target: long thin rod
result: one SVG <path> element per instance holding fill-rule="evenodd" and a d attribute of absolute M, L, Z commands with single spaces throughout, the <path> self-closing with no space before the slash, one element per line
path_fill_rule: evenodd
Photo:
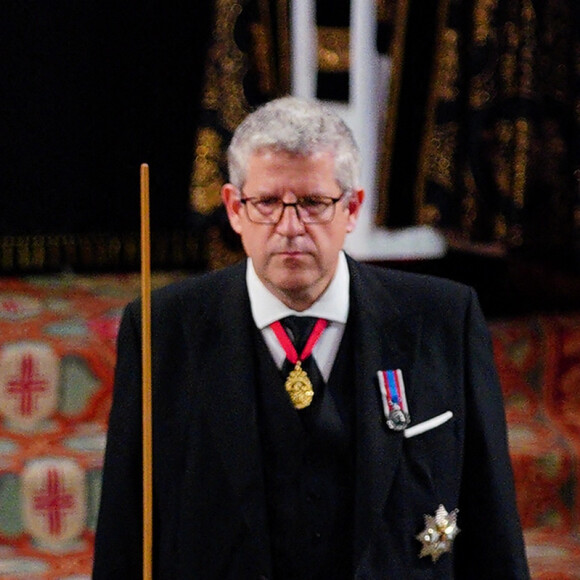
<path fill-rule="evenodd" d="M 152 499 L 153 495 L 152 470 L 152 394 L 151 361 L 151 281 L 150 258 L 150 226 L 149 203 L 149 168 L 147 164 L 142 164 L 140 174 L 141 208 L 141 288 L 142 310 L 142 436 L 143 478 L 143 580 L 152 580 L 152 542 L 153 534 Z"/>

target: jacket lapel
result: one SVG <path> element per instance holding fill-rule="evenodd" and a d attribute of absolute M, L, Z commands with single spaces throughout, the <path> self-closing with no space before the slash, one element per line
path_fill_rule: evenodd
<path fill-rule="evenodd" d="M 355 351 L 355 361 L 357 421 L 357 474 L 355 496 L 355 535 L 354 558 L 355 568 L 362 560 L 385 507 L 393 480 L 402 453 L 403 435 L 387 428 L 377 379 L 377 370 L 401 369 L 406 380 L 410 375 L 412 363 L 413 343 L 417 336 L 413 319 L 402 315 L 393 298 L 386 293 L 384 284 L 379 284 L 374 276 L 358 264 L 349 261 L 351 280 L 351 308 L 357 341 Z M 406 381 L 407 393 L 410 388 Z"/>
<path fill-rule="evenodd" d="M 220 461 L 226 470 L 233 493 L 237 498 L 248 526 L 255 538 L 257 546 L 268 546 L 267 527 L 259 435 L 257 424 L 256 389 L 254 341 L 254 331 L 245 281 L 245 262 L 229 270 L 229 277 L 223 286 L 214 288 L 214 292 L 222 298 L 210 318 L 193 320 L 191 314 L 185 318 L 192 345 L 200 344 L 200 351 L 192 353 L 194 376 L 202 391 L 200 404 L 204 406 L 203 415 L 209 426 L 212 437 L 221 455 L 215 461 Z"/>

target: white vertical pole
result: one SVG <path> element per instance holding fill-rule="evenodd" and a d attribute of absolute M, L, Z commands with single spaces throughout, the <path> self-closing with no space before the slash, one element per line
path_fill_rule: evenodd
<path fill-rule="evenodd" d="M 354 239 L 367 236 L 372 228 L 376 205 L 376 175 L 378 142 L 379 110 L 382 103 L 377 102 L 379 59 L 376 47 L 376 6 L 374 0 L 351 0 L 350 47 L 351 66 L 350 71 L 350 124 L 361 152 L 362 162 L 362 171 L 361 180 L 367 196 L 355 232 L 350 236 Z"/>
<path fill-rule="evenodd" d="M 317 57 L 318 47 L 316 20 L 316 0 L 294 0 L 290 2 L 291 19 L 291 90 L 293 95 L 305 98 L 313 98 L 316 94 L 316 90 L 318 59 Z"/>

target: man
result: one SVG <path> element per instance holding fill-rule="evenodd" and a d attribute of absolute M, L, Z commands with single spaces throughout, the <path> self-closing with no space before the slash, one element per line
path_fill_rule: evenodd
<path fill-rule="evenodd" d="M 223 200 L 233 229 L 240 235 L 249 260 L 225 270 L 201 275 L 158 291 L 153 295 L 154 565 L 155 578 L 188 579 L 360 580 L 409 579 L 522 579 L 528 576 L 508 454 L 502 401 L 485 324 L 473 290 L 455 283 L 358 264 L 341 251 L 346 236 L 355 226 L 364 195 L 358 181 L 359 156 L 349 129 L 333 114 L 317 103 L 286 97 L 259 108 L 238 127 L 228 151 L 230 182 L 222 187 Z M 114 401 L 111 414 L 94 567 L 94 578 L 138 578 L 141 573 L 140 357 L 139 304 L 127 307 L 119 335 Z M 300 330 L 285 320 L 289 315 L 313 317 L 314 328 L 306 330 L 306 344 L 294 345 Z"/>

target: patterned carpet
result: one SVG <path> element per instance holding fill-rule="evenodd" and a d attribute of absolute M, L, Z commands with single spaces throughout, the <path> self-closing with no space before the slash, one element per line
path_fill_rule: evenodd
<path fill-rule="evenodd" d="M 132 275 L 119 277 L 46 277 L 0 280 L 0 577 L 4 579 L 56 580 L 89 578 L 90 573 L 107 419 L 110 406 L 115 355 L 115 340 L 123 306 L 139 292 L 140 277 Z M 171 279 L 157 275 L 154 285 L 163 285 Z"/>
<path fill-rule="evenodd" d="M 93 539 L 100 488 L 100 478 L 115 356 L 114 344 L 123 305 L 139 293 L 139 275 L 103 276 L 66 276 L 0 280 L 0 578 L 7 580 L 82 580 L 90 578 Z M 567 316 L 535 317 L 491 322 L 497 364 L 504 389 L 519 508 L 525 530 L 528 555 L 534 580 L 580 580 L 580 314 Z M 162 286 L 180 274 L 156 274 L 152 286 Z"/>
<path fill-rule="evenodd" d="M 493 321 L 491 326 L 496 362 L 505 396 L 511 454 L 514 467 L 519 510 L 525 532 L 530 566 L 535 579 L 549 580 L 580 579 L 580 314 L 564 316 L 543 316 L 506 321 Z"/>

